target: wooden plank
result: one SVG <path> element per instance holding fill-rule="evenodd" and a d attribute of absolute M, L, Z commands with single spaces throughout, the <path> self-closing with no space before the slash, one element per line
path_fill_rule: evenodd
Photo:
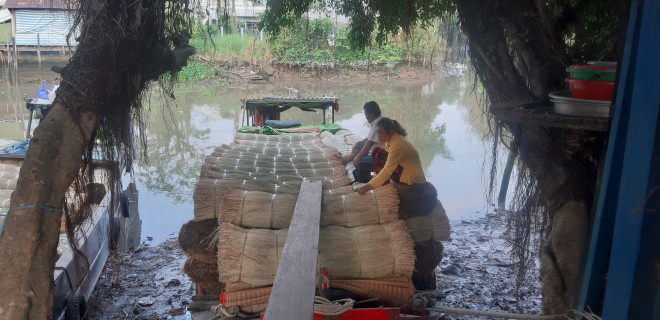
<path fill-rule="evenodd" d="M 321 182 L 303 180 L 291 223 L 278 268 L 264 319 L 277 320 L 281 319 L 298 320 L 309 320 L 313 318 L 313 309 L 315 292 L 318 251 L 319 228 L 321 207 Z"/>

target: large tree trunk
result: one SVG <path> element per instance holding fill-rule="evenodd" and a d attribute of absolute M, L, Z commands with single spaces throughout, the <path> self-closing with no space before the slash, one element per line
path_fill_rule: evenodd
<path fill-rule="evenodd" d="M 468 38 L 472 62 L 492 103 L 516 101 L 543 100 L 549 91 L 563 87 L 564 70 L 568 60 L 564 43 L 553 28 L 549 13 L 543 1 L 456 0 L 462 29 Z M 587 229 L 589 199 L 582 194 L 568 195 L 567 186 L 585 184 L 584 180 L 571 174 L 576 164 L 566 157 L 561 139 L 567 133 L 560 130 L 521 123 L 515 133 L 519 142 L 520 158 L 537 183 L 542 203 L 548 208 L 551 221 L 549 236 L 541 253 L 544 313 L 563 313 L 570 307 Z M 566 243 L 565 239 L 575 240 Z"/>
<path fill-rule="evenodd" d="M 11 208 L 28 208 L 11 210 L 6 219 L 5 229 L 0 240 L 0 270 L 4 271 L 0 279 L 0 319 L 49 319 L 52 315 L 53 288 L 54 282 L 53 276 L 61 216 L 61 211 L 50 211 L 45 208 L 60 210 L 63 206 L 65 193 L 77 175 L 82 164 L 83 153 L 93 131 L 98 125 L 99 119 L 90 112 L 82 112 L 77 120 L 73 118 L 66 107 L 61 104 L 56 104 L 45 119 L 35 130 L 25 161 L 22 166 L 17 186 L 11 197 Z"/>
<path fill-rule="evenodd" d="M 104 0 L 77 2 L 80 7 L 75 22 L 80 31 L 78 48 L 68 65 L 61 70 L 62 80 L 53 109 L 36 129 L 19 176 L 16 189 L 11 198 L 11 210 L 6 220 L 6 227 L 0 239 L 0 268 L 4 274 L 0 279 L 0 319 L 47 319 L 52 316 L 51 306 L 53 302 L 53 275 L 61 216 L 61 212 L 55 210 L 63 208 L 65 192 L 78 175 L 83 164 L 83 154 L 90 158 L 89 141 L 103 119 L 102 147 L 116 148 L 116 152 L 107 151 L 105 155 L 110 162 L 126 156 L 131 144 L 131 116 L 137 117 L 136 123 L 141 123 L 141 94 L 148 86 L 148 82 L 158 79 L 161 74 L 180 70 L 195 50 L 187 45 L 192 26 L 186 2 L 163 0 L 142 1 Z M 109 182 L 115 191 L 120 177 L 111 174 Z"/>

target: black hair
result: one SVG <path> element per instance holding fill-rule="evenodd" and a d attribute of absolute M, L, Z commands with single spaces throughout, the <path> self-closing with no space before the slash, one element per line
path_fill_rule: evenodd
<path fill-rule="evenodd" d="M 363 107 L 364 111 L 368 112 L 369 113 L 374 114 L 378 117 L 379 116 L 381 116 L 381 111 L 379 105 L 374 101 L 370 101 L 366 103 L 365 103 Z"/>
<path fill-rule="evenodd" d="M 384 129 L 386 133 L 390 134 L 393 132 L 395 132 L 400 135 L 405 137 L 407 134 L 406 130 L 395 120 L 393 120 L 389 118 L 382 118 L 379 122 L 378 120 L 377 126 L 379 126 Z"/>

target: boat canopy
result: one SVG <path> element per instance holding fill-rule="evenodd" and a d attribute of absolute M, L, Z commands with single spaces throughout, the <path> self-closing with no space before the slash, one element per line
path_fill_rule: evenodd
<path fill-rule="evenodd" d="M 287 110 L 290 108 L 309 109 L 321 109 L 325 110 L 331 108 L 338 112 L 339 104 L 339 98 L 335 97 L 307 98 L 267 97 L 266 97 L 265 98 L 255 99 L 241 99 L 241 101 L 248 110 L 253 110 L 257 107 L 264 107 L 268 108 L 277 107 L 279 112 Z"/>

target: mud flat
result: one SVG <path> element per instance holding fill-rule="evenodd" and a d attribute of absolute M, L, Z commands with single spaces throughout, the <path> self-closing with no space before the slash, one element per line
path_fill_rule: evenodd
<path fill-rule="evenodd" d="M 528 276 L 516 296 L 514 267 L 509 257 L 507 243 L 503 239 L 507 233 L 503 214 L 487 214 L 483 218 L 472 220 L 452 221 L 452 232 L 451 239 L 443 243 L 445 247 L 442 264 L 436 271 L 438 276 L 437 305 L 482 310 L 517 312 L 529 314 L 541 314 L 541 297 L 540 282 L 537 276 Z M 186 307 L 192 302 L 195 292 L 194 285 L 182 271 L 185 258 L 174 237 L 156 246 L 143 243 L 136 251 L 109 259 L 89 304 L 89 319 L 168 319 L 177 320 L 191 319 Z M 447 315 L 443 319 L 480 319 L 475 317 Z M 114 289 L 113 284 L 118 277 L 114 270 L 119 270 L 119 286 Z M 532 270 L 531 274 L 538 274 L 538 270 Z"/>

